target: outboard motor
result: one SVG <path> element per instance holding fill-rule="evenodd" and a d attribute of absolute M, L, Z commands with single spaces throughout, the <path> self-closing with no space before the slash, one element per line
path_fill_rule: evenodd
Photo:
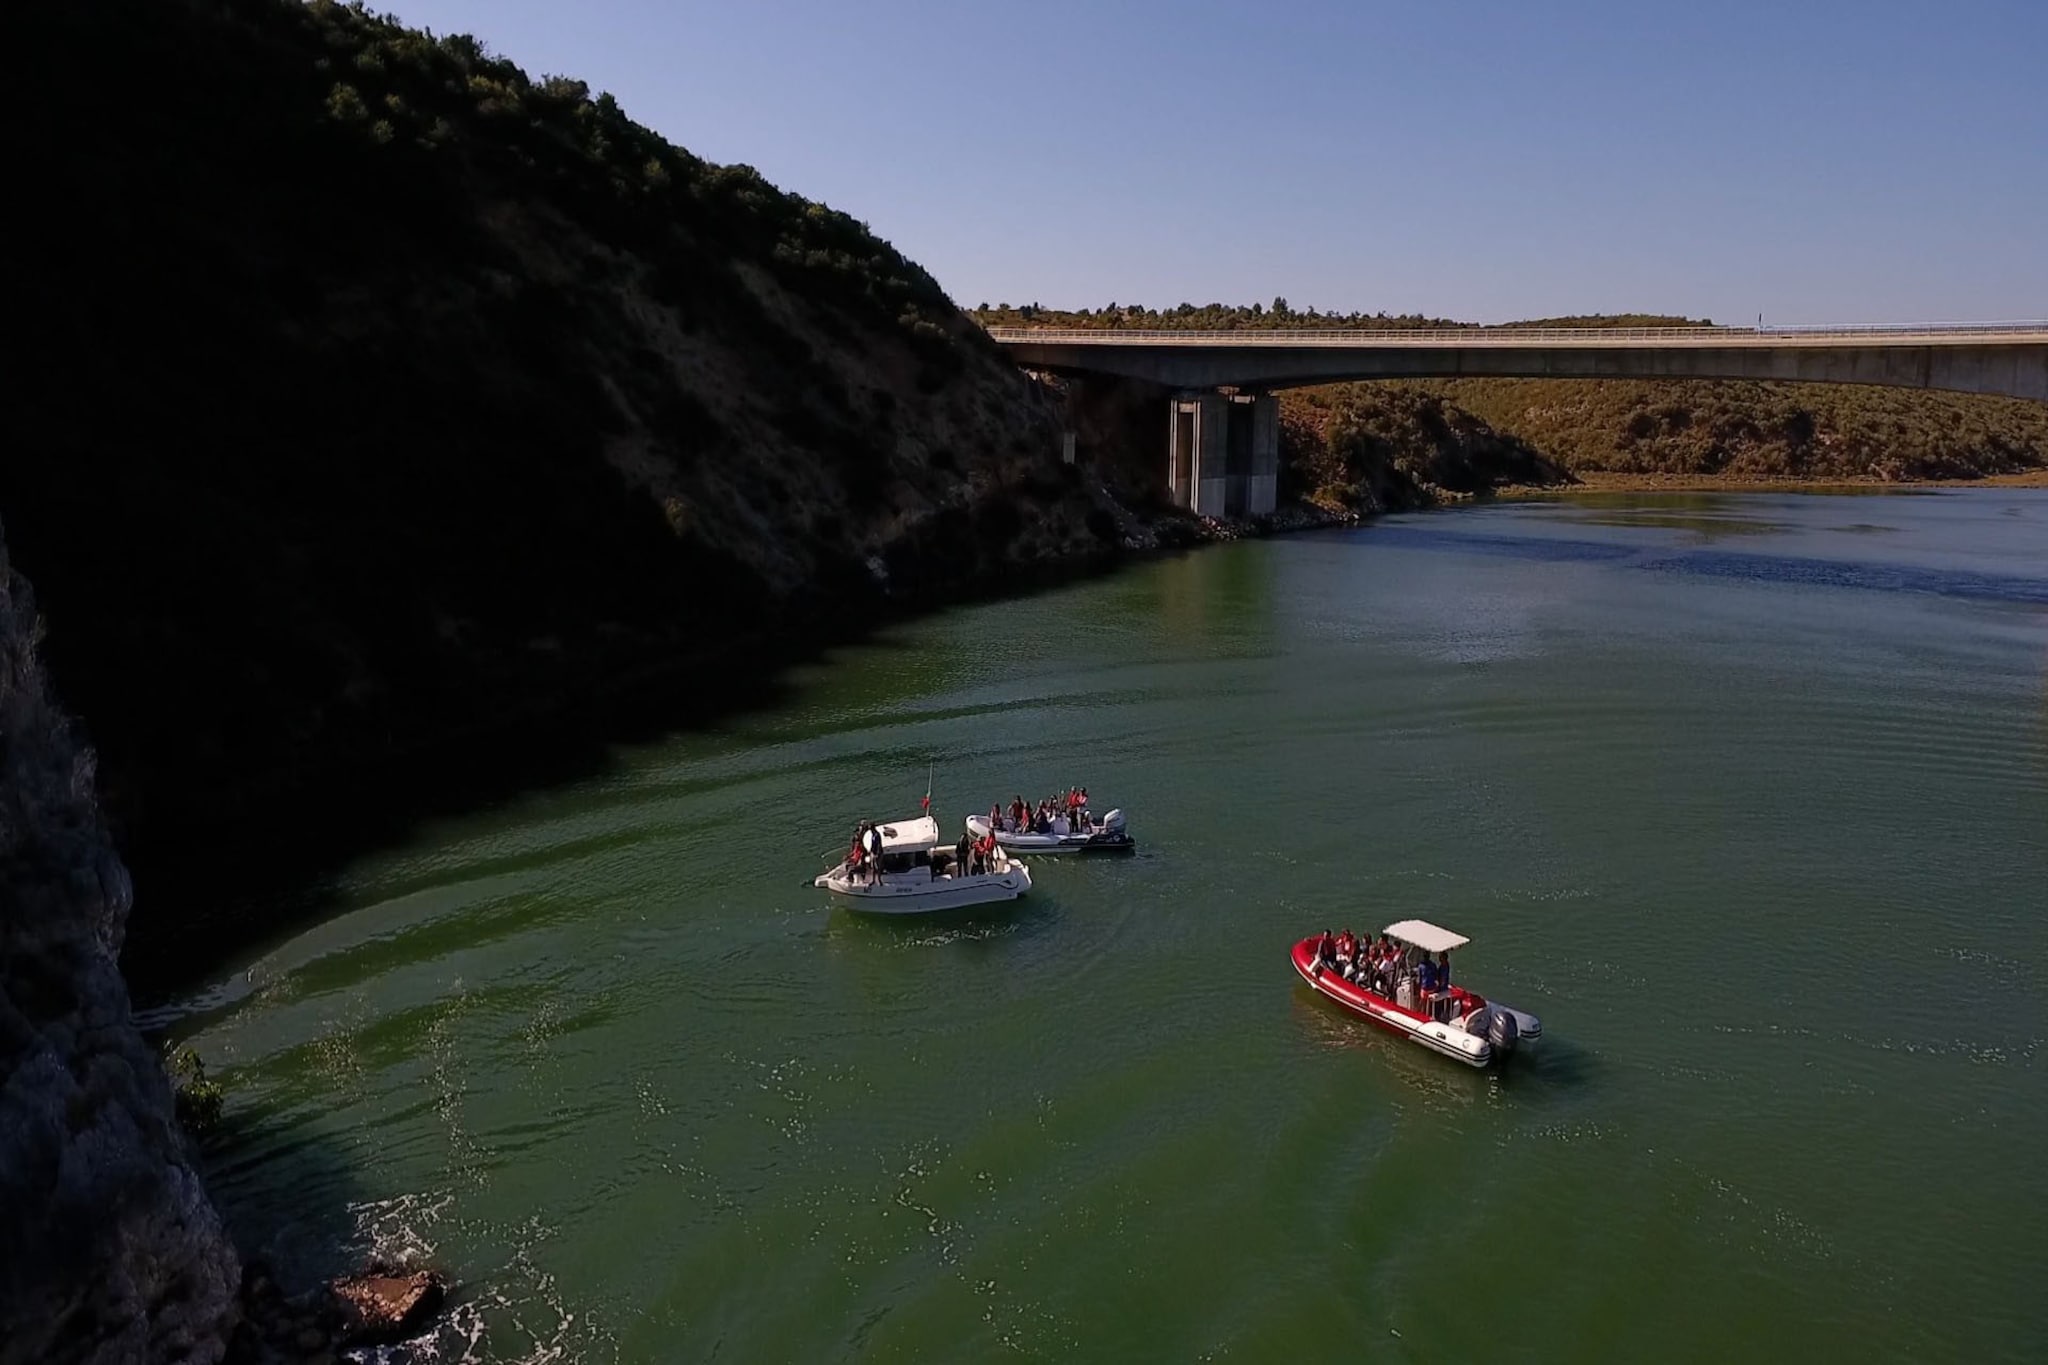
<path fill-rule="evenodd" d="M 1120 833 L 1125 825 L 1125 817 L 1120 809 L 1112 809 L 1101 817 L 1100 824 L 1102 833 Z"/>
<path fill-rule="evenodd" d="M 1487 1037 L 1496 1052 L 1503 1056 L 1514 1051 L 1519 1039 L 1519 1026 L 1514 1016 L 1506 1010 L 1490 1007 L 1487 1011 Z"/>

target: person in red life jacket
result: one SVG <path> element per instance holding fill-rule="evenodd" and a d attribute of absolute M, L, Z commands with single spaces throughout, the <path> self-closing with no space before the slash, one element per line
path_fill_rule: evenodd
<path fill-rule="evenodd" d="M 863 838 L 865 830 L 865 821 L 857 828 L 845 861 L 850 872 L 859 872 L 863 865 L 864 859 Z"/>
<path fill-rule="evenodd" d="M 1028 832 L 1030 811 L 1022 799 L 1020 794 L 1013 798 L 1009 813 L 1012 831 L 1019 833 Z"/>
<path fill-rule="evenodd" d="M 991 832 L 983 836 L 975 845 L 975 850 L 978 860 L 979 870 L 983 872 L 991 871 L 997 843 Z"/>

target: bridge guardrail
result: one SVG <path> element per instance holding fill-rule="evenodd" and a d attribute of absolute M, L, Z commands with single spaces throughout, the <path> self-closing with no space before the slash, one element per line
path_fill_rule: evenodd
<path fill-rule="evenodd" d="M 2048 320 L 2001 322 L 1924 324 L 1866 324 L 1768 327 L 1464 328 L 1370 329 L 1290 329 L 1196 330 L 995 326 L 984 329 L 998 342 L 1110 345 L 1442 345 L 1607 344 L 1632 341 L 1717 341 L 1752 344 L 1773 340 L 1985 340 L 1993 337 L 2048 342 Z"/>

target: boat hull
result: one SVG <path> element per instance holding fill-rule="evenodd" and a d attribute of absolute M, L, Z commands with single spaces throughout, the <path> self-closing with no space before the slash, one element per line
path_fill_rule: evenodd
<path fill-rule="evenodd" d="M 1032 883 L 1027 865 L 1012 862 L 1000 872 L 964 877 L 918 877 L 906 874 L 886 874 L 872 884 L 863 876 L 851 875 L 842 867 L 815 879 L 814 885 L 827 891 L 836 903 L 853 912 L 878 915 L 909 915 L 935 913 L 1014 901 L 1029 892 Z"/>
<path fill-rule="evenodd" d="M 1291 958 L 1298 975 L 1320 995 L 1351 1012 L 1432 1051 L 1474 1068 L 1483 1068 L 1502 1059 L 1498 1050 L 1486 1039 L 1469 1033 L 1460 1025 L 1434 1020 L 1345 980 L 1339 973 L 1317 967 L 1314 938 L 1295 944 Z"/>
<path fill-rule="evenodd" d="M 1058 836 L 997 831 L 995 835 L 997 845 L 1010 852 L 1043 854 L 1131 852 L 1135 849 L 1134 839 L 1119 826 L 1112 830 L 1099 830 L 1093 833 Z M 984 816 L 971 816 L 966 819 L 967 830 L 976 839 L 988 834 L 988 819 Z"/>

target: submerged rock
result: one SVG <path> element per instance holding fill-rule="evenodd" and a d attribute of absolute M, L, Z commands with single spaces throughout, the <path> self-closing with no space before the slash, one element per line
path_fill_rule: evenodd
<path fill-rule="evenodd" d="M 0 538 L 0 1079 L 0 1362 L 219 1361 L 237 1316 L 238 1264 L 175 1119 L 170 1080 L 131 1020 L 129 996 L 116 964 L 133 894 L 127 871 L 113 851 L 96 806 L 93 757 L 52 699 L 36 655 L 38 620 L 27 584 L 13 573 Z"/>

